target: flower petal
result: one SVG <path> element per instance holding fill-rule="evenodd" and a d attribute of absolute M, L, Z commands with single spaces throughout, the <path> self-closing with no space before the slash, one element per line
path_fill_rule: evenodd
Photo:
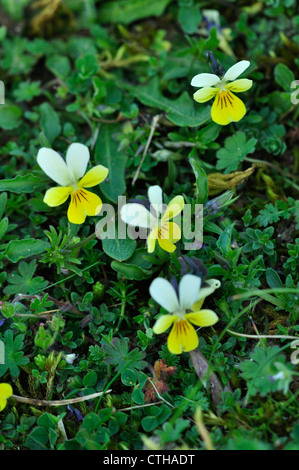
<path fill-rule="evenodd" d="M 73 176 L 74 181 L 78 181 L 85 173 L 90 157 L 89 151 L 88 147 L 80 143 L 72 143 L 69 147 L 67 151 L 66 158 L 66 164 L 70 171 Z"/>
<path fill-rule="evenodd" d="M 190 308 L 192 312 L 196 312 L 200 311 L 205 299 L 203 297 L 203 299 L 194 303 Z"/>
<path fill-rule="evenodd" d="M 5 383 L 1 383 L 0 386 L 0 397 L 3 398 L 8 399 L 13 394 L 13 390 L 10 384 Z"/>
<path fill-rule="evenodd" d="M 150 204 L 155 205 L 159 205 L 159 206 L 163 204 L 163 200 L 162 191 L 161 187 L 157 185 L 153 185 L 155 186 L 150 186 L 148 190 L 148 196 L 150 203 Z"/>
<path fill-rule="evenodd" d="M 186 314 L 185 317 L 187 320 L 197 326 L 204 327 L 208 327 L 213 325 L 218 321 L 218 317 L 214 311 L 208 309 L 204 309 L 193 313 Z"/>
<path fill-rule="evenodd" d="M 171 331 L 169 335 L 167 344 L 170 352 L 174 354 L 180 354 L 184 351 L 186 352 L 191 351 L 197 348 L 199 342 L 197 334 L 193 326 L 186 320 L 183 319 L 175 322 Z"/>
<path fill-rule="evenodd" d="M 165 212 L 162 217 L 162 222 L 163 226 L 165 222 L 173 218 L 177 215 L 183 210 L 184 204 L 184 200 L 183 196 L 175 196 L 169 203 Z"/>
<path fill-rule="evenodd" d="M 200 300 L 204 299 L 211 294 L 217 289 L 221 286 L 221 282 L 219 280 L 215 279 L 209 279 L 211 280 L 206 280 L 205 283 L 209 285 L 204 287 L 203 287 L 199 290 L 198 295 L 196 300 L 197 302 Z"/>
<path fill-rule="evenodd" d="M 84 189 L 79 190 L 81 191 L 77 191 L 77 197 L 79 201 L 83 206 L 85 211 L 88 216 L 93 216 L 97 215 L 100 211 L 102 207 L 102 202 L 101 198 L 97 195 L 91 192 Z"/>
<path fill-rule="evenodd" d="M 203 103 L 210 100 L 211 99 L 217 94 L 219 93 L 219 88 L 207 87 L 205 87 L 195 92 L 193 96 L 194 100 L 200 103 Z"/>
<path fill-rule="evenodd" d="M 83 205 L 79 202 L 77 197 L 75 197 L 75 192 L 71 197 L 71 201 L 68 210 L 67 215 L 70 222 L 74 224 L 83 224 L 86 218 L 86 213 Z"/>
<path fill-rule="evenodd" d="M 7 403 L 7 401 L 4 397 L 3 399 L 0 395 L 0 412 L 3 411 L 3 410 L 5 407 Z"/>
<path fill-rule="evenodd" d="M 151 253 L 153 253 L 155 249 L 156 241 L 158 237 L 158 227 L 154 228 L 156 229 L 151 230 L 151 231 L 148 236 L 147 241 L 148 252 Z"/>
<path fill-rule="evenodd" d="M 142 227 L 145 228 L 149 228 L 154 221 L 154 219 L 148 210 L 142 204 L 136 203 L 129 203 L 124 205 L 121 209 L 120 215 L 122 220 L 129 225 Z"/>
<path fill-rule="evenodd" d="M 178 318 L 177 316 L 173 315 L 162 315 L 156 322 L 153 328 L 154 333 L 156 334 L 160 334 L 165 332 Z"/>
<path fill-rule="evenodd" d="M 97 165 L 89 170 L 85 175 L 78 183 L 78 187 L 83 188 L 81 187 L 86 188 L 95 186 L 99 184 L 103 181 L 104 181 L 108 174 L 109 170 L 105 167 L 101 165 Z"/>
<path fill-rule="evenodd" d="M 170 240 L 172 242 L 176 242 L 180 240 L 181 238 L 181 230 L 178 224 L 177 224 L 173 222 L 164 222 L 158 232 L 158 237 L 160 240 L 167 239 L 165 240 Z"/>
<path fill-rule="evenodd" d="M 175 251 L 176 250 L 176 246 L 169 240 L 165 239 L 162 239 L 158 238 L 158 242 L 161 248 L 165 251 L 171 253 Z"/>
<path fill-rule="evenodd" d="M 172 313 L 179 310 L 179 304 L 177 295 L 171 283 L 167 280 L 159 277 L 154 280 L 151 284 L 149 290 L 151 297 L 160 305 L 166 310 L 170 313 Z"/>
<path fill-rule="evenodd" d="M 193 77 L 192 81 L 191 82 L 191 86 L 198 87 L 207 87 L 212 86 L 220 82 L 220 78 L 217 75 L 208 73 L 202 73 Z"/>
<path fill-rule="evenodd" d="M 68 218 L 71 223 L 78 224 L 83 224 L 86 218 L 86 215 L 91 216 L 97 215 L 100 211 L 102 206 L 102 202 L 100 198 L 95 194 L 91 192 L 83 189 L 77 191 L 71 195 L 71 202 L 69 206 L 68 213 Z"/>
<path fill-rule="evenodd" d="M 53 207 L 55 207 L 60 205 L 64 203 L 72 192 L 74 191 L 74 187 L 54 187 L 46 191 L 43 202 L 44 201 L 48 206 Z"/>
<path fill-rule="evenodd" d="M 249 67 L 250 63 L 250 62 L 246 60 L 243 60 L 238 62 L 228 69 L 224 76 L 222 80 L 227 80 L 232 81 L 234 80 L 240 75 Z"/>
<path fill-rule="evenodd" d="M 215 99 L 211 110 L 211 114 L 212 120 L 218 124 L 222 125 L 226 125 L 232 122 L 236 122 L 242 119 L 246 112 L 246 108 L 243 102 L 236 96 L 229 91 L 221 91 Z"/>
<path fill-rule="evenodd" d="M 45 148 L 40 149 L 37 156 L 37 162 L 41 168 L 51 179 L 57 183 L 62 186 L 70 186 L 73 181 L 73 177 L 66 164 L 64 160 L 59 153 L 51 149 L 43 147 Z"/>
<path fill-rule="evenodd" d="M 192 274 L 185 274 L 182 278 L 179 284 L 179 299 L 181 310 L 186 310 L 190 308 L 192 304 L 196 301 L 200 287 L 201 283 L 201 279 L 197 276 Z"/>
<path fill-rule="evenodd" d="M 246 79 L 238 79 L 228 84 L 227 83 L 225 87 L 228 91 L 229 90 L 232 92 L 242 92 L 246 91 L 251 88 L 253 83 L 252 80 Z"/>

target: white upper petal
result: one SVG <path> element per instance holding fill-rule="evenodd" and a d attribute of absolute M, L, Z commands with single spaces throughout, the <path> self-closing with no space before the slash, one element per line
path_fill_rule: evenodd
<path fill-rule="evenodd" d="M 37 162 L 41 168 L 51 179 L 57 183 L 62 186 L 69 186 L 73 181 L 73 177 L 64 160 L 57 152 L 51 149 L 43 147 L 39 151 L 37 157 Z"/>
<path fill-rule="evenodd" d="M 201 87 L 212 86 L 220 82 L 220 78 L 217 75 L 208 73 L 202 73 L 193 77 L 192 81 L 191 82 L 191 86 L 197 87 Z"/>
<path fill-rule="evenodd" d="M 67 151 L 66 158 L 66 163 L 72 175 L 73 175 L 74 181 L 77 181 L 82 178 L 86 171 L 87 165 L 89 161 L 90 157 L 89 151 L 88 147 L 83 144 L 79 143 L 72 143 L 69 147 Z"/>
<path fill-rule="evenodd" d="M 129 203 L 124 205 L 121 209 L 120 214 L 123 221 L 129 225 L 141 227 L 146 228 L 150 228 L 154 223 L 154 218 L 146 208 L 146 207 L 141 204 L 137 203 Z"/>
<path fill-rule="evenodd" d="M 241 60 L 243 61 L 238 62 L 234 65 L 228 69 L 223 78 L 223 80 L 227 80 L 231 81 L 234 80 L 240 75 L 249 67 L 250 63 L 250 62 L 246 60 Z"/>
<path fill-rule="evenodd" d="M 172 313 L 179 310 L 179 304 L 177 294 L 171 283 L 167 280 L 163 278 L 156 278 L 151 284 L 149 289 L 151 297 L 160 305 L 170 313 Z"/>
<path fill-rule="evenodd" d="M 180 309 L 185 310 L 191 307 L 196 301 L 200 287 L 201 283 L 201 279 L 199 277 L 192 274 L 185 274 L 182 278 L 179 284 L 179 295 Z"/>
<path fill-rule="evenodd" d="M 155 211 L 158 217 L 161 212 L 162 214 L 163 206 L 163 199 L 162 190 L 160 186 L 156 185 L 154 186 L 149 187 L 148 192 L 148 197 L 151 205 Z"/>

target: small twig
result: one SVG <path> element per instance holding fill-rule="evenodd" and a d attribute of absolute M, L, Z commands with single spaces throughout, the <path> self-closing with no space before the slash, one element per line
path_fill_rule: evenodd
<path fill-rule="evenodd" d="M 195 416 L 194 417 L 196 425 L 196 427 L 204 443 L 207 450 L 214 450 L 213 444 L 209 433 L 205 426 L 203 419 L 202 409 L 198 407 L 195 412 Z"/>
<path fill-rule="evenodd" d="M 135 183 L 138 178 L 141 168 L 147 153 L 152 139 L 156 128 L 158 124 L 158 122 L 162 115 L 157 115 L 153 117 L 153 121 L 152 122 L 149 136 L 140 162 L 132 182 L 132 186 L 134 186 Z"/>
<path fill-rule="evenodd" d="M 11 398 L 13 398 L 17 401 L 22 403 L 31 404 L 37 406 L 62 406 L 81 402 L 93 399 L 98 397 L 104 394 L 113 391 L 110 389 L 105 392 L 99 392 L 85 396 L 71 399 L 63 400 L 56 400 L 52 401 L 46 400 L 42 400 L 12 395 Z"/>
<path fill-rule="evenodd" d="M 248 338 L 251 338 L 259 340 L 260 338 L 277 339 L 291 339 L 298 340 L 299 338 L 294 336 L 284 335 L 251 335 L 234 332 L 234 331 L 227 329 L 226 331 L 236 336 Z"/>

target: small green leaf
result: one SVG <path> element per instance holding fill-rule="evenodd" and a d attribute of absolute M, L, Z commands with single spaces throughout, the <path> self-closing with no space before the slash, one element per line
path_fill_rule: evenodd
<path fill-rule="evenodd" d="M 114 259 L 120 261 L 124 261 L 130 258 L 133 254 L 136 248 L 136 241 L 132 239 L 128 238 L 124 239 L 118 239 L 117 230 L 114 239 L 107 238 L 102 240 L 102 244 L 104 252 L 109 256 Z"/>
<path fill-rule="evenodd" d="M 116 23 L 129 24 L 137 20 L 153 16 L 160 16 L 171 1 L 172 0 L 152 0 L 145 5 L 144 0 L 119 0 L 117 1 L 107 2 L 99 8 L 98 17 L 98 21 L 101 23 Z"/>
<path fill-rule="evenodd" d="M 41 116 L 41 120 L 40 122 L 42 130 L 51 144 L 52 144 L 55 139 L 61 132 L 61 127 L 59 117 L 52 107 L 49 103 L 45 102 L 40 106 Z"/>
<path fill-rule="evenodd" d="M 126 189 L 125 176 L 125 170 L 127 161 L 127 157 L 122 151 L 118 151 L 118 144 L 113 135 L 121 130 L 119 125 L 106 125 L 102 124 L 100 130 L 95 148 L 95 160 L 109 169 L 109 173 L 105 181 L 100 186 L 102 193 L 110 200 L 116 204 L 118 201 L 118 196 L 124 193 Z"/>
<path fill-rule="evenodd" d="M 217 155 L 218 161 L 216 167 L 219 171 L 225 169 L 224 174 L 229 173 L 235 170 L 237 170 L 239 163 L 243 161 L 247 154 L 254 152 L 257 141 L 255 138 L 251 138 L 246 142 L 246 133 L 239 131 L 234 135 L 229 137 L 225 141 L 225 147 L 217 151 Z"/>
<path fill-rule="evenodd" d="M 197 197 L 197 203 L 199 204 L 203 204 L 207 201 L 208 195 L 208 181 L 207 176 L 205 172 L 200 166 L 198 162 L 192 157 L 189 161 L 191 165 L 196 179 Z"/>
<path fill-rule="evenodd" d="M 12 105 L 1 105 L 0 120 L 0 127 L 3 129 L 7 130 L 11 130 L 17 128 L 21 123 L 21 121 L 22 113 L 20 108 L 16 106 Z"/>
<path fill-rule="evenodd" d="M 22 240 L 13 240 L 9 242 L 3 255 L 8 258 L 11 262 L 15 263 L 22 259 L 32 256 L 35 256 L 39 254 L 44 252 L 50 246 L 49 243 L 41 240 L 31 239 L 26 239 Z"/>
<path fill-rule="evenodd" d="M 291 84 L 295 79 L 293 72 L 284 64 L 282 63 L 278 63 L 280 64 L 277 64 L 274 70 L 274 75 L 276 83 L 282 87 L 285 91 L 291 91 Z"/>

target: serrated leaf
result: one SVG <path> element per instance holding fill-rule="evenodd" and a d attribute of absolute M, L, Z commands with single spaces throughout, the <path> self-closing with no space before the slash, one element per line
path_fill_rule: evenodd
<path fill-rule="evenodd" d="M 4 180 L 0 180 L 0 191 L 9 191 L 20 194 L 21 193 L 29 193 L 34 192 L 38 189 L 43 189 L 45 185 L 45 181 L 41 178 L 31 173 L 23 176 L 19 175 L 12 179 Z"/>
<path fill-rule="evenodd" d="M 228 137 L 225 141 L 225 147 L 217 151 L 217 155 L 218 161 L 216 167 L 217 169 L 221 170 L 225 169 L 224 173 L 229 173 L 237 169 L 240 162 L 250 153 L 254 152 L 257 141 L 255 138 L 251 138 L 246 142 L 246 134 L 240 131 L 238 131 L 235 135 Z"/>

